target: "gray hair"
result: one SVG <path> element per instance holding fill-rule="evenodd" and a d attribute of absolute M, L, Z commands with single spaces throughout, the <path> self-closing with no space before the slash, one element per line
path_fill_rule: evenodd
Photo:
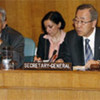
<path fill-rule="evenodd" d="M 0 14 L 2 14 L 1 22 L 2 20 L 2 22 L 6 21 L 6 11 L 2 8 L 0 8 Z"/>

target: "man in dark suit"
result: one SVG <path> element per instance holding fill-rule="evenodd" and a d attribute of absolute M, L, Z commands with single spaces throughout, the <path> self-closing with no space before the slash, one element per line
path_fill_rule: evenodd
<path fill-rule="evenodd" d="M 18 32 L 7 25 L 7 22 L 6 13 L 4 9 L 0 8 L 0 53 L 2 57 L 3 48 L 11 47 L 12 49 L 13 56 L 13 60 L 17 62 L 16 68 L 18 68 L 22 66 L 24 62 L 24 39 L 22 35 Z M 2 59 L 0 59 L 0 62 L 2 62 Z"/>
<path fill-rule="evenodd" d="M 74 25 L 75 29 L 76 30 L 73 30 L 67 33 L 65 40 L 63 44 L 63 48 L 60 50 L 60 54 L 58 58 L 59 58 L 57 62 L 61 62 L 62 61 L 67 62 L 71 62 L 73 66 L 78 66 L 85 65 L 86 68 L 90 68 L 91 64 L 99 64 L 100 56 L 100 28 L 96 27 L 98 16 L 98 14 L 96 10 L 92 5 L 88 4 L 83 4 L 79 6 L 78 7 L 76 11 L 75 18 L 73 20 Z M 86 49 L 86 44 L 85 39 L 89 39 L 89 47 L 87 51 Z M 91 51 L 89 51 L 89 48 L 91 48 Z M 87 62 L 86 59 L 88 59 L 88 60 Z M 91 54 L 88 53 L 92 52 L 91 53 Z M 88 58 L 87 57 L 88 55 Z"/>

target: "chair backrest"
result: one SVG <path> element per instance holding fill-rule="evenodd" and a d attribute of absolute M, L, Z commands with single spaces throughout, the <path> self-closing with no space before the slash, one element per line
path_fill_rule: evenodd
<path fill-rule="evenodd" d="M 35 54 L 35 43 L 32 39 L 28 38 L 25 37 L 24 40 L 25 45 L 24 48 L 24 59 L 25 57 L 24 62 L 33 62 L 33 58 Z"/>

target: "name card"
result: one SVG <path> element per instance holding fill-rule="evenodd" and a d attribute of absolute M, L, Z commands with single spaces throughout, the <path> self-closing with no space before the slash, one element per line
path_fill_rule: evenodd
<path fill-rule="evenodd" d="M 72 64 L 70 63 L 50 63 L 44 62 L 46 63 L 42 62 L 34 62 L 32 63 L 24 63 L 24 69 L 35 69 L 39 70 L 37 69 L 50 70 L 71 70 L 71 68 Z"/>

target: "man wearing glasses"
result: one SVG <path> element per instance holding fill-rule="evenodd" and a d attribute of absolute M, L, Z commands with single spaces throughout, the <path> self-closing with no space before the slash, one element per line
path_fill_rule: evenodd
<path fill-rule="evenodd" d="M 65 40 L 63 44 L 63 49 L 60 50 L 60 54 L 57 61 L 58 62 L 64 61 L 65 62 L 71 62 L 73 66 L 81 66 L 85 65 L 85 68 L 91 68 L 89 67 L 93 64 L 99 64 L 100 56 L 100 28 L 96 27 L 98 16 L 98 14 L 95 8 L 90 4 L 81 4 L 83 5 L 78 6 L 76 12 L 74 20 L 73 18 L 73 22 L 75 29 L 76 30 L 73 30 L 67 33 L 66 38 L 65 36 Z"/>

